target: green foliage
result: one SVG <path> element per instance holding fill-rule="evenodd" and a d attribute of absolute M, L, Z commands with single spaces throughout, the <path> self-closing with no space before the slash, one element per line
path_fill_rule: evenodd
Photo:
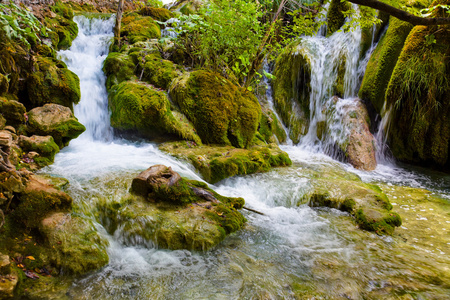
<path fill-rule="evenodd" d="M 26 47 L 29 48 L 34 45 L 41 44 L 42 42 L 41 37 L 48 37 L 47 31 L 48 29 L 44 26 L 41 23 L 28 9 L 19 7 L 12 2 L 9 4 L 0 4 L 0 20 L 1 28 L 9 39 L 16 40 Z"/>
<path fill-rule="evenodd" d="M 200 15 L 181 16 L 178 37 L 175 41 L 177 47 L 186 53 L 194 65 L 205 68 L 218 73 L 239 84 L 249 86 L 254 74 L 259 66 L 265 53 L 270 52 L 269 47 L 261 54 L 260 44 L 269 45 L 271 41 L 265 36 L 270 28 L 269 34 L 272 38 L 274 31 L 268 26 L 271 24 L 260 22 L 264 15 L 260 5 L 256 2 L 240 0 L 233 1 L 217 0 L 204 7 Z"/>

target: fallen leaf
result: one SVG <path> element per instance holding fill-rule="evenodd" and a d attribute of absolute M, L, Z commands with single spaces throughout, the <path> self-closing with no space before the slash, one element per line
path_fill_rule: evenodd
<path fill-rule="evenodd" d="M 32 256 L 27 256 L 26 258 L 31 260 L 35 260 L 36 259 Z"/>

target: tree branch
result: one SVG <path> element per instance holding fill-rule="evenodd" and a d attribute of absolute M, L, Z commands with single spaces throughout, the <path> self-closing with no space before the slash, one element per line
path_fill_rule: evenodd
<path fill-rule="evenodd" d="M 399 19 L 410 23 L 413 25 L 424 25 L 428 26 L 437 25 L 446 25 L 450 24 L 450 18 L 427 18 L 416 16 L 405 11 L 386 4 L 377 0 L 347 0 L 350 2 L 356 4 L 370 7 L 387 13 Z"/>

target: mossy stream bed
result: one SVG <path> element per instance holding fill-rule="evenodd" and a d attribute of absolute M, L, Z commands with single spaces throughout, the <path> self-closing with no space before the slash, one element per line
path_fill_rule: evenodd
<path fill-rule="evenodd" d="M 101 270 L 59 287 L 49 287 L 48 297 L 76 299 L 446 299 L 450 290 L 450 260 L 448 253 L 450 238 L 450 214 L 449 191 L 442 176 L 442 183 L 427 187 L 426 176 L 383 165 L 374 172 L 356 173 L 352 168 L 321 155 L 304 152 L 294 147 L 284 147 L 294 162 L 293 166 L 274 169 L 270 172 L 231 178 L 212 186 L 219 194 L 244 197 L 248 206 L 263 212 L 264 216 L 244 211 L 247 222 L 243 229 L 226 238 L 219 246 L 207 252 L 180 250 L 173 251 L 160 249 L 140 240 L 133 245 L 124 243 L 123 232 L 117 232 L 111 236 L 106 233 L 99 221 L 98 203 L 117 200 L 127 193 L 133 177 L 148 166 L 157 162 L 169 165 L 183 176 L 199 180 L 192 168 L 159 152 L 155 146 L 148 144 L 133 144 L 118 141 L 110 144 L 100 142 L 95 145 L 75 145 L 59 153 L 56 162 L 48 171 L 53 174 L 65 175 L 71 181 L 66 191 L 74 198 L 78 212 L 98 222 L 98 230 L 109 239 L 109 264 Z M 353 218 L 347 213 L 327 208 L 309 208 L 306 197 L 317 178 L 334 178 L 350 182 L 360 181 L 359 177 L 377 184 L 390 200 L 396 212 L 402 217 L 403 223 L 391 236 L 381 236 L 358 228 Z M 397 184 L 389 180 L 388 172 L 398 180 Z M 85 160 L 76 162 L 79 155 L 84 155 Z M 387 181 L 379 181 L 383 173 Z"/>

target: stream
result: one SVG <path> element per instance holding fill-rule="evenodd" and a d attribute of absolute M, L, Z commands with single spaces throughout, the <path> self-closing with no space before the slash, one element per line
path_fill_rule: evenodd
<path fill-rule="evenodd" d="M 108 101 L 102 64 L 107 55 L 115 18 L 101 20 L 77 16 L 73 19 L 79 26 L 79 35 L 69 50 L 60 51 L 59 55 L 81 79 L 81 101 L 75 108 L 75 115 L 88 129 L 55 157 L 55 163 L 40 172 L 67 178 L 70 182 L 66 190 L 74 200 L 75 211 L 96 222 L 97 229 L 111 242 L 108 251 L 110 263 L 101 270 L 76 280 L 66 294 L 72 299 L 446 299 L 450 293 L 450 181 L 449 175 L 386 163 L 380 165 L 372 172 L 359 171 L 326 155 L 317 145 L 306 147 L 304 142 L 298 146 L 282 145 L 293 161 L 292 167 L 277 168 L 267 173 L 233 177 L 212 186 L 221 195 L 244 197 L 247 206 L 263 212 L 264 216 L 242 211 L 248 221 L 244 228 L 228 237 L 216 248 L 206 253 L 183 250 L 172 251 L 145 247 L 145 242 L 137 241 L 133 246 L 125 246 L 119 229 L 114 236 L 108 235 L 96 218 L 95 206 L 98 201 L 118 199 L 128 191 L 133 177 L 154 164 L 163 164 L 171 167 L 185 177 L 202 180 L 192 166 L 162 153 L 154 143 L 136 142 L 115 138 L 109 124 Z M 396 211 L 403 217 L 403 225 L 391 236 L 380 236 L 357 228 L 348 214 L 333 209 L 308 207 L 303 201 L 313 178 L 329 173 L 340 178 L 359 178 L 365 182 L 376 183 L 389 197 Z M 354 96 L 356 81 L 349 81 L 346 96 Z"/>

